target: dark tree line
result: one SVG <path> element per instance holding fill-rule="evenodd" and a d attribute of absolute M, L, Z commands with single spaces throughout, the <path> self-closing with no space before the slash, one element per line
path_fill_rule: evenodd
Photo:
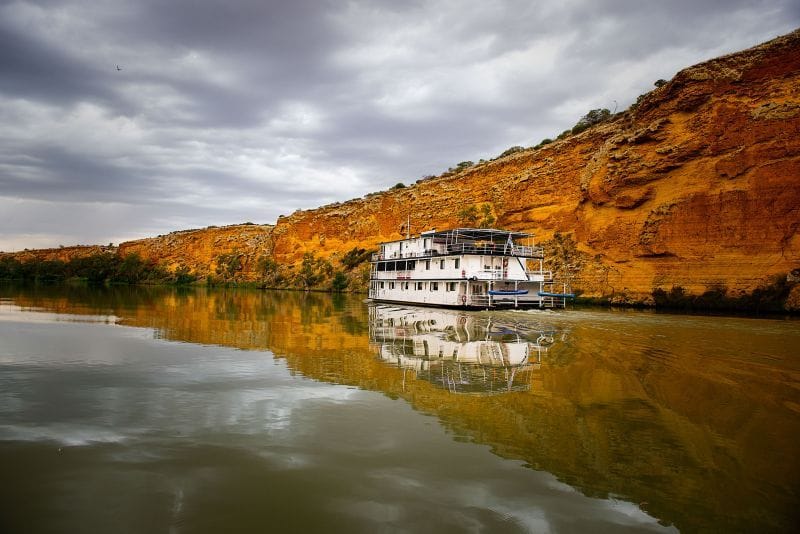
<path fill-rule="evenodd" d="M 96 254 L 87 256 L 73 258 L 68 261 L 35 259 L 22 261 L 10 256 L 0 257 L 0 280 L 7 280 L 53 282 L 75 279 L 85 280 L 90 283 L 174 283 L 183 284 L 192 282 L 197 278 L 186 268 L 179 268 L 173 273 L 155 262 L 142 260 L 137 254 L 129 254 L 123 258 L 112 254 Z"/>

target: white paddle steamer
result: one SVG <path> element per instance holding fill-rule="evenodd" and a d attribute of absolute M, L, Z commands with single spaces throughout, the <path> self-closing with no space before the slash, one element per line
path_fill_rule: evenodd
<path fill-rule="evenodd" d="M 533 234 L 495 229 L 456 228 L 444 231 L 426 231 L 417 236 L 381 244 L 379 252 L 372 256 L 369 297 L 376 301 L 470 308 L 523 307 L 564 307 L 567 299 L 573 297 L 565 283 L 556 288 L 552 272 L 544 269 L 543 247 L 535 246 Z"/>

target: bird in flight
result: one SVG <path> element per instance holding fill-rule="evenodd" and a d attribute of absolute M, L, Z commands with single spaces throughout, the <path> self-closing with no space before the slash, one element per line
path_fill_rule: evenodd
<path fill-rule="evenodd" d="M 121 71 L 123 69 L 118 65 L 116 65 L 116 69 L 117 71 Z"/>

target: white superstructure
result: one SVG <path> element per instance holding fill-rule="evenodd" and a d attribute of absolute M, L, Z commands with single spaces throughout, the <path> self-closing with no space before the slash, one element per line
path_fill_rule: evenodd
<path fill-rule="evenodd" d="M 397 302 L 456 307 L 467 307 L 528 306 L 545 307 L 564 306 L 567 294 L 567 287 L 554 291 L 552 273 L 543 268 L 543 249 L 534 245 L 532 234 L 494 229 L 457 228 L 452 230 L 423 232 L 419 236 L 381 244 L 379 253 L 373 255 L 369 297 L 377 301 Z"/>

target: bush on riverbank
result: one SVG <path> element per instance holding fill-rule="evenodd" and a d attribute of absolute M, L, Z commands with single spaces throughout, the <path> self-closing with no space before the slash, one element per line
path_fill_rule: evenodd
<path fill-rule="evenodd" d="M 711 289 L 700 295 L 688 294 L 683 287 L 679 286 L 672 287 L 669 291 L 659 288 L 653 290 L 652 295 L 656 308 L 662 308 L 689 311 L 734 311 L 764 313 L 779 313 L 789 311 L 795 311 L 789 302 L 789 298 L 793 288 L 796 284 L 789 282 L 785 274 L 775 276 L 767 283 L 749 293 L 738 295 L 730 295 L 725 287 Z"/>

